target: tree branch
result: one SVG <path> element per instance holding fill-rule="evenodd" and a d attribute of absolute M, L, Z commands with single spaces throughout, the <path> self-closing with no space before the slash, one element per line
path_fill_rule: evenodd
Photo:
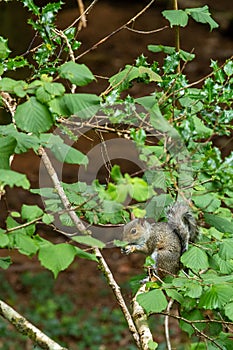
<path fill-rule="evenodd" d="M 131 316 L 128 310 L 121 293 L 119 287 L 114 279 L 110 269 L 109 268 L 99 249 L 95 247 L 94 251 L 99 263 L 100 268 L 106 277 L 108 281 L 109 285 L 112 289 L 115 296 L 128 324 L 128 326 L 139 349 L 141 349 L 139 337 L 138 333 Z M 39 153 L 46 168 L 51 178 L 55 188 L 57 192 L 60 197 L 63 204 L 73 222 L 77 228 L 79 232 L 86 234 L 92 233 L 88 230 L 86 228 L 80 219 L 79 219 L 74 210 L 72 210 L 71 206 L 67 197 L 61 185 L 57 175 L 45 150 L 40 146 Z M 71 237 L 76 234 L 65 234 Z"/>
<path fill-rule="evenodd" d="M 149 341 L 153 341 L 153 339 L 147 320 L 147 316 L 144 310 L 141 305 L 137 302 L 137 296 L 140 294 L 144 293 L 146 290 L 146 284 L 143 284 L 139 289 L 132 301 L 132 305 L 133 311 L 132 315 L 140 337 L 141 347 L 144 350 L 149 350 L 149 344 L 148 346 Z"/>
<path fill-rule="evenodd" d="M 26 335 L 29 338 L 35 343 L 43 349 L 50 350 L 68 350 L 68 349 L 61 346 L 57 343 L 55 342 L 37 328 L 33 325 L 25 318 L 22 316 L 7 304 L 0 300 L 0 315 L 10 322 L 10 323 L 14 325 L 17 330 L 22 334 Z"/>

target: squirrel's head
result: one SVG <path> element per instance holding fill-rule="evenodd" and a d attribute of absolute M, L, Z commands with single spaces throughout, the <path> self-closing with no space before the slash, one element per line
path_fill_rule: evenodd
<path fill-rule="evenodd" d="M 123 240 L 128 242 L 132 244 L 138 244 L 141 239 L 143 239 L 144 240 L 146 236 L 146 232 L 147 232 L 151 225 L 144 219 L 134 219 L 124 226 L 123 235 Z"/>

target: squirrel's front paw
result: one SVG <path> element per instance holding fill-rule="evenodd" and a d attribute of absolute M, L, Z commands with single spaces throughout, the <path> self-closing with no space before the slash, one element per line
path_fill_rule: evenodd
<path fill-rule="evenodd" d="M 134 248 L 136 247 L 132 245 L 129 245 L 125 246 L 125 247 L 121 249 L 121 253 L 128 255 L 129 254 L 134 252 L 136 248 Z"/>

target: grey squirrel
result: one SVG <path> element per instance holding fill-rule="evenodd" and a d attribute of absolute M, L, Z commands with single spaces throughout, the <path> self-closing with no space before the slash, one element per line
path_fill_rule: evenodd
<path fill-rule="evenodd" d="M 176 275 L 180 268 L 180 256 L 188 249 L 188 243 L 196 240 L 198 233 L 197 225 L 195 219 L 188 206 L 181 202 L 177 202 L 168 208 L 167 215 L 168 222 L 158 222 L 150 223 L 144 219 L 135 219 L 126 224 L 123 231 L 123 241 L 127 241 L 129 243 L 122 249 L 122 253 L 127 254 L 135 252 L 140 252 L 144 253 L 148 256 L 150 255 L 154 262 L 152 269 L 152 274 L 160 278 L 164 278 L 167 274 Z"/>

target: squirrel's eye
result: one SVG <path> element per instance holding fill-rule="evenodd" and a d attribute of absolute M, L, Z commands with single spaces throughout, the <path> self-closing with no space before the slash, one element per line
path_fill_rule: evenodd
<path fill-rule="evenodd" d="M 137 231 L 136 228 L 132 228 L 131 230 L 131 234 L 136 234 Z"/>

